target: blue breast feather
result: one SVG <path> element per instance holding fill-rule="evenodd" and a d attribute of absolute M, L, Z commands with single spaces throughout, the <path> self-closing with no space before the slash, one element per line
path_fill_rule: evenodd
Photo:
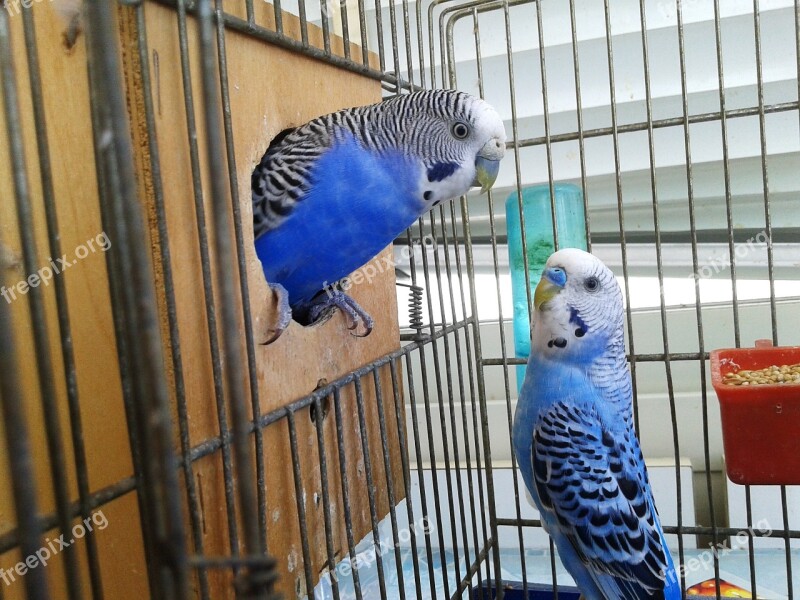
<path fill-rule="evenodd" d="M 254 242 L 268 283 L 281 283 L 287 290 L 292 307 L 308 301 L 325 286 L 333 283 L 361 267 L 390 243 L 419 217 L 425 206 L 415 193 L 422 171 L 421 164 L 396 152 L 379 156 L 366 150 L 350 136 L 340 140 L 320 157 L 310 174 L 311 184 L 307 192 L 299 199 L 289 216 L 276 228 L 265 233 Z"/>
<path fill-rule="evenodd" d="M 526 484 L 540 512 L 544 525 L 555 541 L 563 561 L 589 600 L 656 598 L 680 598 L 679 585 L 657 516 L 639 445 L 631 427 L 598 396 L 585 375 L 585 369 L 571 367 L 532 355 L 514 423 L 514 449 Z M 661 569 L 672 574 L 664 585 L 656 575 Z M 662 587 L 649 594 L 647 588 Z"/>

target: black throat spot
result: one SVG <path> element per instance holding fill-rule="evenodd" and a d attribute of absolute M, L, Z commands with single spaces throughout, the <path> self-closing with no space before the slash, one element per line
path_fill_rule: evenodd
<path fill-rule="evenodd" d="M 581 318 L 579 312 L 576 308 L 572 307 L 570 309 L 570 318 L 569 322 L 578 326 L 575 331 L 575 336 L 579 338 L 584 336 L 588 332 L 588 327 L 585 323 Z"/>

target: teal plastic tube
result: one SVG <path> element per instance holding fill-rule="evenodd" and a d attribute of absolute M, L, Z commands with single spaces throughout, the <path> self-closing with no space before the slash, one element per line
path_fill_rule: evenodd
<path fill-rule="evenodd" d="M 555 250 L 553 230 L 552 207 L 555 206 L 559 248 L 573 247 L 587 250 L 583 193 L 580 187 L 570 184 L 555 184 L 552 201 L 549 184 L 522 189 L 522 204 L 531 300 L 547 260 Z M 516 357 L 527 359 L 530 353 L 531 331 L 520 216 L 519 196 L 515 191 L 506 200 L 507 233 L 513 304 L 513 326 Z M 521 387 L 525 372 L 525 366 L 520 364 L 517 368 L 517 389 Z"/>

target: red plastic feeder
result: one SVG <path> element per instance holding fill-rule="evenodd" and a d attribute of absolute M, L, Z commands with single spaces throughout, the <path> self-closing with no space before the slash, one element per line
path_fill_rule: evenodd
<path fill-rule="evenodd" d="M 755 348 L 714 350 L 710 354 L 712 384 L 720 401 L 724 448 L 728 478 L 738 484 L 800 485 L 800 383 L 755 384 L 739 386 L 722 383 L 726 375 L 744 370 L 758 370 L 773 366 L 800 364 L 800 347 L 773 347 L 770 340 L 757 340 Z"/>

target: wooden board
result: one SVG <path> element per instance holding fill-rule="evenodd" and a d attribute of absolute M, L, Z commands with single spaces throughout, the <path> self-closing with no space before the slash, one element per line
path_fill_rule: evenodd
<path fill-rule="evenodd" d="M 200 258 L 200 250 L 175 12 L 151 1 L 144 6 L 160 165 L 192 446 L 220 435 Z M 380 100 L 380 83 L 230 31 L 225 37 L 238 197 L 243 219 L 250 303 L 257 342 L 265 338 L 274 318 L 274 302 L 252 247 L 250 173 L 275 133 L 326 112 Z M 61 37 L 65 26 L 47 2 L 34 7 L 63 252 L 69 252 L 101 233 L 91 137 L 84 39 L 67 51 Z M 93 492 L 132 475 L 104 259 L 101 252 L 90 254 L 65 273 L 91 484 Z M 275 344 L 255 347 L 261 414 L 269 412 L 313 391 L 321 380 L 331 381 L 400 346 L 393 270 L 384 270 L 374 281 L 353 288 L 353 296 L 377 319 L 374 333 L 365 339 L 351 336 L 340 313 L 322 325 L 304 328 L 294 323 Z M 287 422 L 285 418 L 264 430 L 269 551 L 278 559 L 281 572 L 280 589 L 289 599 L 307 593 Z M 151 170 L 138 49 L 135 14 L 132 8 L 119 7 L 120 52 L 123 61 L 140 192 L 150 224 L 150 243 L 166 347 L 170 342 L 165 310 L 165 281 L 154 214 L 154 182 Z M 130 494 L 107 507 L 108 527 L 97 534 L 106 597 L 146 597 L 147 589 L 135 495 Z M 316 427 L 307 409 L 294 415 L 314 580 L 327 568 Z M 29 422 L 37 457 L 36 479 L 44 512 L 52 512 L 53 506 L 27 300 L 12 303 L 22 382 L 29 405 Z M 193 473 L 200 497 L 204 552 L 211 556 L 231 555 L 221 451 L 194 462 Z M 354 539 L 359 540 L 371 530 L 364 455 L 352 385 L 340 397 Z M 49 256 L 20 17 L 11 17 L 27 158 L 40 258 Z M 19 263 L 20 247 L 13 198 L 4 124 L 0 117 L 0 234 L 10 266 L 3 283 L 20 281 L 25 275 Z M 323 423 L 336 560 L 346 552 L 341 479 L 334 413 L 332 407 Z M 366 444 L 372 465 L 378 516 L 388 513 L 387 486 L 372 376 L 362 380 L 368 436 Z M 196 26 L 190 17 L 189 32 L 191 71 L 205 215 L 210 222 L 210 196 L 205 152 Z M 380 370 L 388 434 L 391 478 L 400 501 L 402 485 L 398 439 L 401 429 L 396 421 L 389 370 Z M 66 441 L 70 435 L 59 346 L 53 285 L 45 289 L 52 356 L 56 359 L 60 414 Z M 216 570 L 209 575 L 212 598 L 233 597 L 230 573 Z M 8 487 L 0 488 L 0 535 L 14 526 L 13 508 Z M 271 5 L 257 2 L 256 23 L 270 25 L 274 19 Z M 56 597 L 64 591 L 60 565 L 47 568 Z M 284 13 L 284 30 L 299 39 L 300 30 L 297 18 Z M 321 31 L 309 25 L 309 43 L 322 48 Z M 12 552 L 0 558 L 1 567 L 10 567 L 20 558 Z M 73 457 L 65 447 L 75 497 Z M 332 51 L 342 53 L 341 39 L 332 38 Z M 7 475 L 7 459 L 0 461 L 0 480 Z M 167 359 L 168 379 L 174 385 L 175 373 Z M 234 13 L 244 3 L 226 3 Z M 245 334 L 239 319 L 243 354 Z M 237 265 L 227 266 L 236 277 Z"/>
<path fill-rule="evenodd" d="M 94 251 L 78 261 L 75 251 L 104 232 L 100 218 L 89 105 L 87 64 L 83 35 L 71 50 L 65 47 L 62 36 L 66 25 L 50 3 L 36 3 L 33 7 L 54 188 L 62 254 L 75 263 L 59 275 L 65 283 L 76 363 L 76 375 L 90 487 L 97 491 L 132 475 L 132 468 L 122 396 L 104 254 Z M 101 563 L 106 597 L 146 597 L 147 591 L 135 494 L 103 509 L 110 526 L 94 535 L 99 547 L 104 550 Z M 27 294 L 11 302 L 22 392 L 26 402 L 29 431 L 36 464 L 34 476 L 39 494 L 39 509 L 52 514 L 55 508 Z M 43 196 L 21 14 L 12 14 L 9 19 L 31 203 L 34 219 L 38 264 L 44 267 L 52 255 L 47 242 Z M 13 188 L 4 109 L 0 113 L 0 234 L 6 259 L 2 275 L 3 285 L 14 285 L 28 276 L 23 266 Z M 37 288 L 44 294 L 60 424 L 65 443 L 62 451 L 69 470 L 69 487 L 73 498 L 78 498 L 66 397 L 65 378 L 60 349 L 54 283 Z M 10 484 L 0 488 L 0 535 L 14 528 L 15 522 Z M 46 568 L 54 597 L 64 597 L 63 555 L 55 555 Z M 18 580 L 4 588 L 5 598 L 24 598 L 24 583 Z M 9 482 L 5 442 L 0 440 L 0 481 Z M 10 569 L 20 558 L 15 551 L 0 556 L 0 568 Z M 81 540 L 74 547 L 86 572 L 86 542 Z M 88 593 L 88 579 L 84 577 L 82 589 Z M 59 535 L 48 531 L 45 538 Z"/>

